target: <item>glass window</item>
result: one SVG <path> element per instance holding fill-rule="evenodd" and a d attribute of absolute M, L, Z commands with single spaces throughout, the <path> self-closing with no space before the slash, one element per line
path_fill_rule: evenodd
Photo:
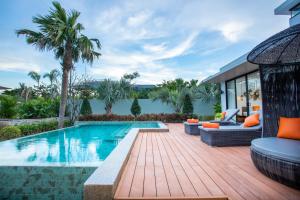
<path fill-rule="evenodd" d="M 246 82 L 246 77 L 244 76 L 237 79 L 236 80 L 236 93 L 237 103 L 237 107 L 239 110 L 239 112 L 237 116 L 241 118 L 240 119 L 239 121 L 243 121 L 243 117 L 244 118 L 248 115 L 247 102 Z"/>
<path fill-rule="evenodd" d="M 228 81 L 226 84 L 227 89 L 226 93 L 227 97 L 227 109 L 236 108 L 240 109 L 239 110 L 239 114 L 238 112 L 236 119 L 238 122 L 243 122 L 246 117 L 250 114 L 251 114 L 255 111 L 261 110 L 262 105 L 261 88 L 259 71 L 254 72 L 241 77 L 234 80 Z"/>
<path fill-rule="evenodd" d="M 261 94 L 261 89 L 259 72 L 253 72 L 255 73 L 248 74 L 248 93 L 249 103 L 249 107 L 250 115 L 253 111 L 257 111 L 260 110 L 262 105 Z"/>
<path fill-rule="evenodd" d="M 228 82 L 227 83 L 227 94 L 226 92 L 227 96 L 227 107 L 228 109 L 232 108 L 236 108 L 236 102 L 235 98 L 236 100 L 235 89 L 235 81 L 233 80 Z"/>

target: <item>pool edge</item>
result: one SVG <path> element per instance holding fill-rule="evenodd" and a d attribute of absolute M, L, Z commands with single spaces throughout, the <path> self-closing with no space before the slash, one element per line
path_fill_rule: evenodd
<path fill-rule="evenodd" d="M 110 154 L 105 160 L 101 166 L 97 168 L 87 180 L 84 184 L 84 200 L 114 199 L 113 198 L 116 190 L 121 176 L 129 158 L 130 153 L 132 149 L 137 137 L 140 132 L 168 132 L 169 130 L 167 126 L 163 123 L 157 121 L 159 128 L 132 128 L 124 138 L 114 150 Z"/>

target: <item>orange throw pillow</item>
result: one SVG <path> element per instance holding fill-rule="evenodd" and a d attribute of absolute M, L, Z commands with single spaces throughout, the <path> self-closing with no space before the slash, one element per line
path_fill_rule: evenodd
<path fill-rule="evenodd" d="M 190 123 L 198 123 L 200 121 L 197 119 L 192 119 L 194 118 L 190 119 L 187 119 L 187 122 Z"/>
<path fill-rule="evenodd" d="M 255 126 L 260 124 L 259 118 L 259 114 L 257 113 L 258 114 L 254 114 L 247 117 L 246 118 L 244 122 L 244 127 L 250 127 Z"/>
<path fill-rule="evenodd" d="M 290 118 L 280 117 L 279 123 L 279 127 L 277 137 L 281 138 L 285 138 L 292 139 L 300 140 L 300 118 Z"/>
<path fill-rule="evenodd" d="M 202 124 L 203 128 L 214 128 L 218 129 L 220 127 L 219 123 L 213 123 L 207 122 L 203 122 Z"/>
<path fill-rule="evenodd" d="M 222 116 L 221 118 L 223 121 L 226 115 L 226 112 L 222 112 L 221 114 Z"/>

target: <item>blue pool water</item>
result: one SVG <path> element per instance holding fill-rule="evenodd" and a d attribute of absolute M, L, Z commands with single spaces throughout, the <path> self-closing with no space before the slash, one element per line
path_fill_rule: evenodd
<path fill-rule="evenodd" d="M 65 129 L 48 132 L 41 134 L 17 139 L 0 142 L 0 165 L 27 166 L 98 166 L 103 161 L 125 136 L 131 128 L 159 128 L 159 124 L 156 122 L 127 122 L 129 123 L 119 122 L 121 123 L 95 124 L 88 124 L 78 125 L 74 127 Z"/>

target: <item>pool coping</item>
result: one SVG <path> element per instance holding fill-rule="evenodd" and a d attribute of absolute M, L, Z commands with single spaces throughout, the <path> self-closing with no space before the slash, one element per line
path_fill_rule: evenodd
<path fill-rule="evenodd" d="M 110 154 L 104 161 L 100 167 L 99 166 L 86 181 L 84 184 L 84 200 L 90 200 L 113 199 L 113 197 L 117 188 L 120 178 L 129 158 L 129 156 L 137 137 L 140 132 L 168 132 L 169 130 L 167 126 L 163 123 L 158 121 L 150 121 L 152 122 L 156 122 L 159 124 L 159 128 L 132 128 L 128 133 L 118 145 Z M 151 122 L 149 121 L 143 121 L 146 122 Z"/>

